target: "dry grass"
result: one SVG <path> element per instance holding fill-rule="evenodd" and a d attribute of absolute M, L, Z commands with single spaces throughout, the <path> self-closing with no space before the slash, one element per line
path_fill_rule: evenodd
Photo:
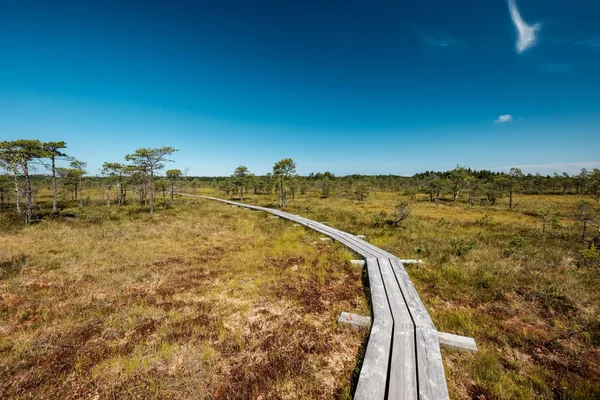
<path fill-rule="evenodd" d="M 581 225 L 571 217 L 578 200 L 576 196 L 517 196 L 515 209 L 509 210 L 505 198 L 494 206 L 478 205 L 472 207 L 460 202 L 429 203 L 422 198 L 411 199 L 412 216 L 400 227 L 395 228 L 385 223 L 380 212 L 392 213 L 396 202 L 401 198 L 398 194 L 375 192 L 364 202 L 345 199 L 321 199 L 315 194 L 299 196 L 288 204 L 288 210 L 355 234 L 365 234 L 370 242 L 402 258 L 423 258 L 427 263 L 419 267 L 409 267 L 409 274 L 439 330 L 474 337 L 481 351 L 473 356 L 443 351 L 450 396 L 457 399 L 512 399 L 521 398 L 600 399 L 600 261 L 589 263 L 582 258 Z M 542 222 L 535 217 L 535 211 L 548 203 L 556 209 L 559 221 L 542 234 Z M 248 201 L 262 205 L 273 205 L 275 199 L 265 196 L 254 196 Z"/>
<path fill-rule="evenodd" d="M 317 235 L 280 220 L 267 219 L 266 215 L 206 201 L 159 211 L 153 219 L 136 207 L 110 208 L 93 207 L 62 210 L 68 218 L 44 221 L 33 226 L 0 234 L 0 398 L 28 399 L 115 398 L 235 398 L 280 399 L 350 397 L 350 381 L 364 333 L 335 325 L 340 311 L 369 314 L 362 286 L 362 272 L 347 263 L 352 254 L 338 244 L 320 242 Z"/>

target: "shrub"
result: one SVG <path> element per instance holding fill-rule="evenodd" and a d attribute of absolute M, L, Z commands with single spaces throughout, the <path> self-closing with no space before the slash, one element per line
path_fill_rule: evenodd
<path fill-rule="evenodd" d="M 475 221 L 475 224 L 481 226 L 486 226 L 490 224 L 491 222 L 491 217 L 487 214 L 485 214 L 485 215 L 479 218 Z"/>
<path fill-rule="evenodd" d="M 468 241 L 462 238 L 457 239 L 453 238 L 450 243 L 452 248 L 453 253 L 457 256 L 464 256 L 470 252 L 474 248 L 476 244 L 476 240 L 472 240 Z"/>
<path fill-rule="evenodd" d="M 591 244 L 589 248 L 582 250 L 581 253 L 584 265 L 595 266 L 596 266 L 600 267 L 600 250 L 597 249 L 594 244 Z"/>
<path fill-rule="evenodd" d="M 510 245 L 505 249 L 504 250 L 504 254 L 507 258 L 517 253 L 526 246 L 527 243 L 523 237 L 519 235 L 517 235 L 512 237 L 509 241 L 508 245 Z"/>

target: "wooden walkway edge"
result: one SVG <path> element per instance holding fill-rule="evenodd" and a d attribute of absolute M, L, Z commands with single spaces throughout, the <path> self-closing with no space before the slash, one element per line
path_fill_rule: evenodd
<path fill-rule="evenodd" d="M 197 196 L 207 199 L 254 210 L 263 211 L 305 226 L 337 240 L 364 258 L 367 264 L 373 319 L 367 346 L 354 397 L 361 400 L 398 399 L 442 400 L 449 398 L 441 354 L 438 333 L 426 309 L 400 260 L 393 255 L 355 236 L 320 223 L 284 211 L 257 206 L 206 196 Z"/>

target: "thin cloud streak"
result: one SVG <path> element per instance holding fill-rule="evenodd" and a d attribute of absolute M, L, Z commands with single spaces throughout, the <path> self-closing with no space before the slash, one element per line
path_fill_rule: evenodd
<path fill-rule="evenodd" d="M 585 40 L 580 40 L 573 43 L 577 45 L 588 47 L 600 50 L 600 36 Z"/>
<path fill-rule="evenodd" d="M 512 115 L 508 114 L 504 114 L 506 115 L 500 115 L 494 122 L 494 123 L 501 124 L 509 122 L 513 120 L 513 119 Z"/>
<path fill-rule="evenodd" d="M 459 47 L 464 45 L 464 42 L 443 31 L 431 32 L 427 32 L 417 29 L 416 31 L 422 40 L 428 45 L 434 47 L 448 48 L 453 47 Z"/>
<path fill-rule="evenodd" d="M 537 23 L 533 25 L 528 25 L 522 18 L 514 0 L 508 0 L 508 5 L 512 21 L 517 31 L 518 35 L 517 41 L 515 46 L 517 53 L 521 54 L 536 43 L 537 39 L 537 32 L 541 29 L 541 25 Z"/>

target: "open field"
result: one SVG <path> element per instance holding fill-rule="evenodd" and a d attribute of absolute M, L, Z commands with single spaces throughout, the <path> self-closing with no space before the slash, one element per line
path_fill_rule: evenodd
<path fill-rule="evenodd" d="M 71 206 L 61 212 L 64 217 L 9 231 L 0 236 L 2 274 L 0 314 L 2 397 L 27 398 L 35 392 L 42 398 L 73 398 L 98 395 L 104 398 L 350 398 L 351 380 L 366 333 L 335 326 L 340 311 L 369 314 L 361 271 L 348 265 L 352 253 L 336 243 L 318 241 L 318 234 L 259 213 L 207 201 L 185 199 L 151 217 L 140 207 Z M 577 196 L 517 196 L 513 211 L 502 200 L 492 206 L 447 202 L 434 203 L 389 192 L 374 192 L 364 201 L 335 198 L 322 199 L 310 192 L 289 201 L 287 210 L 355 234 L 365 234 L 370 242 L 402 258 L 423 258 L 427 264 L 407 268 L 439 331 L 474 337 L 481 351 L 471 355 L 442 350 L 451 398 L 512 399 L 546 398 L 593 399 L 600 397 L 600 283 L 598 264 L 582 258 L 581 225 L 572 218 Z M 397 228 L 385 222 L 400 198 L 409 200 L 412 215 Z M 542 222 L 534 216 L 541 203 L 556 206 L 558 216 L 542 233 Z M 243 199 L 249 203 L 275 207 L 274 196 L 253 195 Z M 225 197 L 212 189 L 201 188 L 197 193 Z"/>
<path fill-rule="evenodd" d="M 402 258 L 423 258 L 427 264 L 407 268 L 439 331 L 475 337 L 481 351 L 474 356 L 443 351 L 446 371 L 451 397 L 462 399 L 567 398 L 596 399 L 600 394 L 600 282 L 598 261 L 591 263 L 582 260 L 581 252 L 585 247 L 580 243 L 581 224 L 571 218 L 578 198 L 574 196 L 517 196 L 515 209 L 509 210 L 504 200 L 493 206 L 469 206 L 460 202 L 431 203 L 418 198 L 411 203 L 412 215 L 398 229 L 386 224 L 381 212 L 391 213 L 401 195 L 376 191 L 365 201 L 329 198 L 321 199 L 317 196 L 299 196 L 288 204 L 288 210 L 355 234 L 365 234 L 370 242 Z M 542 204 L 555 206 L 558 218 L 542 234 L 542 223 L 534 214 Z M 245 201 L 262 205 L 274 206 L 272 199 L 264 196 L 255 196 Z"/>
<path fill-rule="evenodd" d="M 360 269 L 349 266 L 350 253 L 338 244 L 319 242 L 318 235 L 264 215 L 204 201 L 187 207 L 182 204 L 151 217 L 137 207 L 87 207 L 62 210 L 69 218 L 56 221 L 48 220 L 14 232 L 0 234 L 0 353 L 0 398 L 265 398 L 349 398 L 352 374 L 365 333 L 335 325 L 340 311 L 368 314 Z"/>

